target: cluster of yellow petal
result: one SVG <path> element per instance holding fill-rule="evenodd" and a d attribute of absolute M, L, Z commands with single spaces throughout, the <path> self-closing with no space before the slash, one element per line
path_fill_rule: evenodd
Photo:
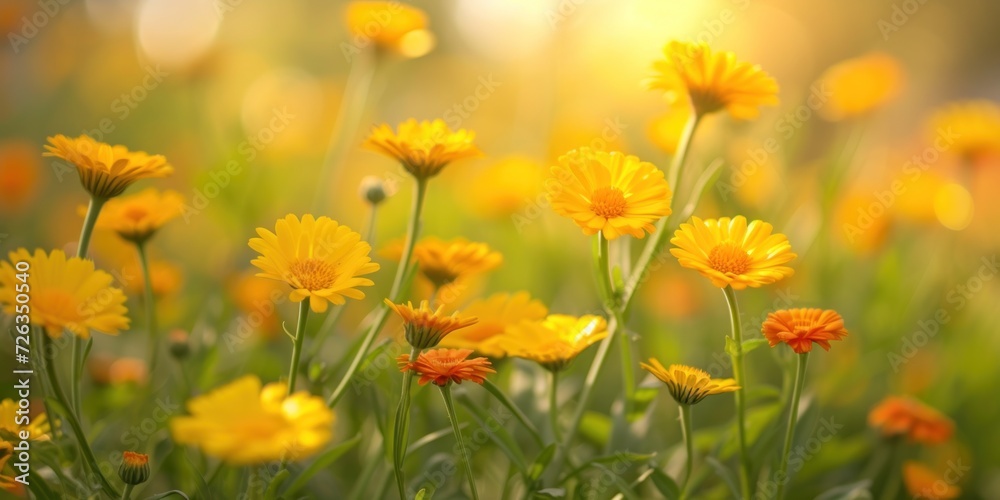
<path fill-rule="evenodd" d="M 474 301 L 462 310 L 465 315 L 479 318 L 478 322 L 444 337 L 439 344 L 443 347 L 472 349 L 477 352 L 493 358 L 504 357 L 506 353 L 502 346 L 505 334 L 510 327 L 525 322 L 537 322 L 545 319 L 549 309 L 541 302 L 532 298 L 526 291 L 512 294 L 498 293 L 487 298 Z"/>
<path fill-rule="evenodd" d="M 480 152 L 473 143 L 476 133 L 462 129 L 453 132 L 443 120 L 425 121 L 418 122 L 413 118 L 400 124 L 395 132 L 387 123 L 374 127 L 364 146 L 398 160 L 406 170 L 417 179 L 426 179 L 437 175 L 448 164 L 457 160 L 479 156 Z"/>
<path fill-rule="evenodd" d="M 668 390 L 677 403 L 683 405 L 692 405 L 698 403 L 706 397 L 712 395 L 735 391 L 740 388 L 733 379 L 712 379 L 710 375 L 702 370 L 684 365 L 673 364 L 666 368 L 656 359 L 650 358 L 649 363 L 640 363 L 641 367 L 652 374 L 667 385 Z"/>
<path fill-rule="evenodd" d="M 577 356 L 588 347 L 608 335 L 606 321 L 601 317 L 589 315 L 578 317 L 553 313 L 541 321 L 526 321 L 510 325 L 504 335 L 497 337 L 497 347 L 501 349 L 509 356 L 518 357 L 534 361 L 551 371 L 558 371 L 564 368 Z"/>
<path fill-rule="evenodd" d="M 110 230 L 115 232 L 124 239 L 138 243 L 144 242 L 169 221 L 181 215 L 184 208 L 184 199 L 179 193 L 169 190 L 162 192 L 154 188 L 148 188 L 136 194 L 118 197 L 110 200 L 104 204 L 96 223 L 98 229 Z M 81 206 L 79 210 L 82 216 L 86 211 L 86 207 Z"/>
<path fill-rule="evenodd" d="M 93 196 L 100 199 L 108 199 L 119 195 L 130 185 L 139 179 L 164 177 L 172 173 L 173 169 L 162 155 L 149 155 L 144 152 L 133 152 L 120 145 L 113 146 L 96 141 L 85 134 L 73 139 L 60 134 L 48 138 L 49 144 L 45 146 L 46 152 L 42 155 L 61 158 L 73 164 L 77 170 L 84 188 Z"/>
<path fill-rule="evenodd" d="M 460 316 L 457 312 L 450 315 L 444 315 L 442 306 L 432 310 L 427 301 L 422 301 L 418 307 L 414 307 L 412 303 L 400 304 L 392 303 L 389 299 L 385 299 L 385 303 L 403 319 L 406 340 L 413 347 L 417 349 L 425 349 L 437 346 L 443 338 L 456 330 L 467 327 L 476 323 L 479 318 L 464 316 Z"/>

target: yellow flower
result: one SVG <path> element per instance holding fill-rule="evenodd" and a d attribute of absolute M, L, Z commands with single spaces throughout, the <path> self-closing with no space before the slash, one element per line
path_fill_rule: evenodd
<path fill-rule="evenodd" d="M 12 477 L 4 475 L 2 472 L 7 463 L 14 453 L 13 446 L 10 442 L 0 439 L 0 489 L 9 490 L 13 488 L 18 484 Z"/>
<path fill-rule="evenodd" d="M 703 220 L 693 217 L 689 223 L 682 224 L 670 242 L 677 247 L 670 250 L 682 266 L 699 271 L 704 276 L 710 279 L 714 286 L 723 288 L 728 285 L 737 290 L 773 283 L 793 274 L 793 269 L 783 265 L 796 257 L 785 235 L 773 232 L 770 224 L 757 220 L 748 224 L 745 217 L 738 216 L 731 219 L 727 218 Z"/>
<path fill-rule="evenodd" d="M 116 335 L 130 325 L 125 304 L 126 298 L 122 290 L 111 286 L 114 277 L 103 271 L 95 269 L 93 261 L 73 257 L 68 259 L 62 250 L 54 250 L 48 255 L 38 248 L 33 255 L 23 248 L 9 254 L 9 261 L 0 262 L 0 302 L 8 315 L 14 315 L 17 303 L 18 287 L 27 281 L 31 299 L 30 316 L 31 323 L 45 328 L 48 335 L 59 338 L 64 328 L 83 339 L 89 338 L 91 329 L 110 335 Z M 25 272 L 19 271 L 18 262 L 27 262 L 29 269 Z"/>
<path fill-rule="evenodd" d="M 154 188 L 149 188 L 136 194 L 113 199 L 104 204 L 96 223 L 96 228 L 115 231 L 123 239 L 136 243 L 144 242 L 166 223 L 182 214 L 184 203 L 184 199 L 179 193 L 169 190 L 161 192 Z M 79 210 L 82 216 L 86 211 L 86 207 L 81 206 Z"/>
<path fill-rule="evenodd" d="M 170 262 L 157 260 L 151 260 L 149 264 L 153 295 L 157 297 L 169 296 L 177 292 L 183 284 L 183 275 L 180 267 Z M 133 261 L 123 266 L 125 276 L 135 277 L 125 283 L 126 289 L 132 296 L 142 296 L 144 292 L 144 280 L 141 269 L 137 262 Z"/>
<path fill-rule="evenodd" d="M 712 395 L 735 391 L 740 388 L 732 378 L 713 380 L 708 373 L 696 368 L 675 364 L 666 369 L 657 359 L 650 358 L 648 363 L 640 363 L 641 367 L 649 372 L 667 385 L 668 390 L 677 403 L 683 405 L 692 405 L 698 403 L 706 397 Z"/>
<path fill-rule="evenodd" d="M 603 318 L 591 315 L 576 317 L 567 315 L 553 314 L 541 321 L 523 322 L 510 326 L 505 334 L 497 340 L 508 356 L 518 357 L 535 361 L 550 371 L 558 371 L 564 368 L 578 355 L 589 346 L 607 336 L 607 324 Z"/>
<path fill-rule="evenodd" d="M 896 59 L 884 53 L 874 53 L 846 60 L 829 67 L 820 77 L 820 82 L 829 89 L 830 95 L 826 104 L 818 110 L 823 117 L 832 121 L 837 121 L 866 114 L 882 106 L 896 97 L 901 89 L 904 78 L 903 70 Z"/>
<path fill-rule="evenodd" d="M 395 52 L 408 57 L 418 57 L 433 49 L 434 37 L 427 29 L 427 16 L 422 10 L 399 2 L 379 1 L 355 1 L 348 5 L 346 11 L 346 23 L 354 38 L 356 45 L 364 46 L 372 42 L 379 48 Z"/>
<path fill-rule="evenodd" d="M 313 312 L 324 312 L 330 303 L 340 305 L 346 303 L 346 298 L 363 299 L 365 295 L 355 287 L 374 285 L 372 280 L 359 277 L 379 270 L 379 264 L 371 262 L 369 244 L 362 241 L 359 234 L 325 216 L 316 219 L 308 213 L 300 219 L 294 215 L 290 214 L 276 222 L 275 233 L 263 228 L 257 228 L 257 234 L 261 237 L 250 239 L 249 246 L 261 254 L 251 263 L 262 270 L 257 276 L 285 282 L 293 288 L 289 298 L 296 303 L 308 298 Z"/>
<path fill-rule="evenodd" d="M 144 152 L 133 152 L 120 145 L 111 146 L 83 135 L 73 139 L 60 134 L 49 138 L 43 156 L 58 157 L 71 163 L 76 167 L 83 186 L 93 197 L 107 199 L 120 195 L 129 185 L 140 179 L 165 177 L 174 171 L 162 155 L 149 155 Z"/>
<path fill-rule="evenodd" d="M 961 489 L 954 482 L 949 480 L 949 475 L 938 473 L 925 465 L 915 461 L 906 461 L 903 466 L 903 480 L 909 494 L 916 499 L 939 500 L 951 500 L 961 496 Z"/>
<path fill-rule="evenodd" d="M 405 338 L 412 347 L 419 349 L 425 349 L 437 346 L 442 338 L 454 331 L 474 324 L 479 320 L 474 317 L 460 317 L 457 312 L 448 317 L 442 313 L 443 307 L 431 311 L 427 301 L 422 301 L 417 309 L 411 303 L 403 304 L 394 304 L 389 299 L 385 299 L 385 303 L 403 319 L 404 323 Z"/>
<path fill-rule="evenodd" d="M 400 162 L 405 169 L 417 179 L 425 179 L 435 176 L 448 164 L 457 160 L 479 156 L 481 153 L 473 143 L 475 133 L 464 129 L 453 132 L 441 119 L 420 122 L 410 119 L 400 124 L 396 133 L 386 124 L 375 127 L 364 146 L 393 158 Z"/>
<path fill-rule="evenodd" d="M 545 175 L 542 167 L 534 161 L 523 158 L 513 157 L 498 162 L 473 175 L 466 196 L 468 202 L 476 212 L 487 217 L 500 217 L 511 216 L 522 210 L 530 199 L 532 204 L 540 192 Z"/>
<path fill-rule="evenodd" d="M 551 177 L 560 187 L 549 192 L 549 199 L 555 213 L 571 218 L 588 236 L 600 232 L 609 240 L 627 234 L 640 239 L 655 230 L 654 223 L 662 217 L 670 214 L 671 192 L 662 172 L 652 164 L 618 152 L 595 151 L 589 148 L 582 148 L 568 152 L 559 158 L 558 165 L 551 167 Z"/>
<path fill-rule="evenodd" d="M 548 312 L 547 308 L 540 301 L 532 299 L 526 291 L 513 294 L 497 293 L 488 298 L 475 301 L 464 308 L 464 314 L 478 318 L 478 322 L 444 337 L 439 345 L 443 347 L 472 349 L 479 353 L 491 357 L 503 357 L 505 353 L 501 345 L 503 335 L 510 326 L 526 322 L 544 320 Z"/>
<path fill-rule="evenodd" d="M 714 52 L 704 43 L 694 43 L 671 41 L 664 48 L 665 59 L 654 62 L 654 70 L 658 73 L 647 82 L 648 88 L 665 90 L 670 101 L 677 101 L 687 95 L 697 115 L 702 116 L 724 109 L 734 118 L 747 120 L 756 118 L 759 114 L 759 107 L 765 105 L 776 105 L 778 88 L 776 81 L 758 66 L 742 61 L 738 61 L 732 52 Z"/>
<path fill-rule="evenodd" d="M 939 110 L 930 118 L 929 134 L 934 146 L 959 156 L 973 165 L 977 165 L 980 161 L 1000 155 L 1000 106 L 991 101 L 982 100 L 953 103 Z"/>
<path fill-rule="evenodd" d="M 18 422 L 16 419 L 19 406 L 17 402 L 8 398 L 0 402 L 0 437 L 7 435 L 12 439 L 20 439 L 20 431 L 27 431 L 29 434 L 29 439 L 44 441 L 50 439 L 50 424 L 45 413 L 27 415 L 30 419 L 23 424 Z"/>
<path fill-rule="evenodd" d="M 256 376 L 248 375 L 206 394 L 189 400 L 186 405 L 190 415 L 172 419 L 169 427 L 176 443 L 194 445 L 208 455 L 218 458 L 232 465 L 254 465 L 282 459 L 300 461 L 320 451 L 331 438 L 334 415 L 322 399 L 301 391 L 286 397 L 287 389 L 284 384 L 274 383 L 261 387 L 261 382 Z"/>
<path fill-rule="evenodd" d="M 429 237 L 420 241 L 414 246 L 413 255 L 418 264 L 421 273 L 437 287 L 443 286 L 465 277 L 486 272 L 500 265 L 503 259 L 501 254 L 491 250 L 489 246 L 484 243 L 470 242 L 462 238 L 457 238 L 446 242 L 434 237 Z"/>

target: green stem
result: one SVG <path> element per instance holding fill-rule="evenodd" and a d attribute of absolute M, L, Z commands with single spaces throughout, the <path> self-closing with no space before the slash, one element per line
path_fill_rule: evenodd
<path fill-rule="evenodd" d="M 295 335 L 293 342 L 293 347 L 288 379 L 288 386 L 287 393 L 289 396 L 294 393 L 297 377 L 305 331 L 309 310 L 309 300 L 306 299 L 300 302 Z"/>
<path fill-rule="evenodd" d="M 681 404 L 679 407 L 680 420 L 683 440 L 685 445 L 686 453 L 686 469 L 681 489 L 680 499 L 687 498 L 688 490 L 693 469 L 694 457 L 693 440 L 690 405 Z"/>
<path fill-rule="evenodd" d="M 134 487 L 135 486 L 131 484 L 127 484 L 125 488 L 122 495 L 121 499 L 124 500 L 130 500 L 131 494 Z"/>
<path fill-rule="evenodd" d="M 81 338 L 74 334 L 71 344 L 71 350 L 72 360 L 70 394 L 72 405 L 66 409 L 73 412 L 78 420 L 82 412 L 81 403 L 80 384 L 85 356 Z M 91 196 L 80 233 L 76 256 L 80 258 L 87 258 L 90 240 L 100 212 L 107 199 Z"/>
<path fill-rule="evenodd" d="M 897 498 L 901 482 L 901 459 L 903 455 L 902 451 L 902 439 L 898 438 L 893 438 L 889 444 L 890 448 L 889 453 L 888 467 L 884 472 L 887 479 L 883 487 L 882 493 L 879 498 L 882 500 L 894 500 Z"/>
<path fill-rule="evenodd" d="M 421 214 L 427 187 L 427 179 L 418 179 L 416 183 L 410 222 L 404 248 L 389 297 L 391 301 L 396 302 L 406 275 L 410 266 L 414 246 L 420 232 L 421 220 Z M 370 348 L 373 341 L 384 325 L 388 317 L 389 310 L 388 306 L 382 303 L 377 316 L 366 334 L 359 350 L 341 381 L 328 400 L 328 406 L 333 408 L 342 396 L 347 387 Z"/>
<path fill-rule="evenodd" d="M 678 184 L 682 178 L 683 169 L 694 133 L 700 121 L 700 116 L 695 112 L 688 121 L 680 139 L 676 150 L 669 167 L 667 179 L 670 189 L 676 192 L 679 188 Z"/>
<path fill-rule="evenodd" d="M 136 245 L 144 282 L 144 295 L 146 320 L 149 337 L 150 353 L 150 358 L 149 371 L 152 373 L 157 362 L 159 346 L 159 341 L 157 325 L 155 314 L 155 301 L 153 292 L 149 262 L 144 242 L 137 242 Z"/>
<path fill-rule="evenodd" d="M 367 228 L 365 239 L 373 248 L 375 244 L 374 236 L 375 237 L 376 218 L 377 210 L 377 204 L 371 204 L 371 209 L 368 227 Z"/>
<path fill-rule="evenodd" d="M 91 197 L 84 220 L 79 239 L 77 251 L 77 257 L 84 258 L 88 255 L 89 245 L 93 230 L 101 210 L 107 200 L 99 197 Z"/>
<path fill-rule="evenodd" d="M 549 410 L 550 418 L 550 423 L 553 435 L 556 443 L 561 443 L 562 439 L 559 424 L 558 386 L 558 372 L 554 370 L 550 370 L 550 406 Z"/>
<path fill-rule="evenodd" d="M 779 500 L 783 499 L 784 487 L 789 481 L 787 473 L 788 458 L 794 436 L 795 427 L 797 422 L 799 403 L 804 382 L 808 356 L 808 352 L 803 352 L 797 356 L 797 369 L 795 379 L 793 392 L 790 404 L 790 411 L 781 458 L 780 465 L 776 477 L 780 476 L 778 483 L 776 497 Z"/>
<path fill-rule="evenodd" d="M 394 472 L 400 500 L 406 500 L 405 485 L 405 477 L 403 469 L 403 464 L 406 452 L 410 404 L 410 391 L 414 374 L 414 370 L 407 370 L 404 375 L 402 388 L 402 392 L 395 416 L 392 451 Z M 408 360 L 412 362 L 416 361 L 420 350 L 413 346 Z"/>
<path fill-rule="evenodd" d="M 315 359 L 319 355 L 323 345 L 327 336 L 333 332 L 336 325 L 343 313 L 347 304 L 336 307 L 332 313 L 328 314 L 316 333 L 310 346 L 309 351 L 305 356 L 307 361 Z"/>
<path fill-rule="evenodd" d="M 78 445 L 91 472 L 99 481 L 102 489 L 108 497 L 117 497 L 118 493 L 101 471 L 97 460 L 88 442 L 84 432 L 77 418 L 73 413 L 59 381 L 55 363 L 55 349 L 50 338 L 46 333 L 42 332 L 42 346 L 45 356 L 45 370 L 55 397 L 66 413 L 65 417 L 70 426 Z"/>
<path fill-rule="evenodd" d="M 512 412 L 519 421 L 528 431 L 536 443 L 544 449 L 545 443 L 540 434 L 530 420 L 514 403 L 504 392 L 489 379 L 484 379 L 483 387 L 489 392 L 502 404 Z"/>
<path fill-rule="evenodd" d="M 741 320 L 734 289 L 728 285 L 723 289 L 729 308 L 731 323 L 733 347 L 733 352 L 730 353 L 732 362 L 735 381 L 740 387 L 735 393 L 737 428 L 740 456 L 740 481 L 741 493 L 744 498 L 751 498 L 750 473 L 750 460 L 746 432 L 746 403 L 745 398 L 746 378 L 743 363 L 742 331 Z"/>
<path fill-rule="evenodd" d="M 473 499 L 478 500 L 479 498 L 475 482 L 475 476 L 472 467 L 471 459 L 466 448 L 452 398 L 451 391 L 451 384 L 450 382 L 445 385 L 440 387 L 441 393 L 443 397 L 453 429 L 455 436 L 462 453 L 462 458 L 465 465 L 465 469 L 468 479 Z"/>

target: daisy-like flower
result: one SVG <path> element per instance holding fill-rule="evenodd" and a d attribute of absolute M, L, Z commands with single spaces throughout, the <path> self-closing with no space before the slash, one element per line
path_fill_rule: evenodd
<path fill-rule="evenodd" d="M 29 439 L 43 441 L 50 439 L 50 424 L 47 418 L 47 415 L 43 413 L 29 416 L 30 420 L 22 426 L 16 418 L 18 415 L 17 411 L 19 407 L 17 402 L 8 398 L 0 402 L 0 437 L 7 435 L 12 438 L 19 438 L 21 431 L 27 431 L 29 435 Z"/>
<path fill-rule="evenodd" d="M 1000 157 L 1000 105 L 991 101 L 983 100 L 974 100 L 953 103 L 937 111 L 930 119 L 928 134 L 935 146 L 959 156 L 973 165 L 977 165 L 982 159 Z"/>
<path fill-rule="evenodd" d="M 173 438 L 177 443 L 194 445 L 208 455 L 218 458 L 231 465 L 254 465 L 284 459 L 295 461 L 306 459 L 322 449 L 332 437 L 334 415 L 322 399 L 303 391 L 287 396 L 286 384 L 274 383 L 262 387 L 261 382 L 256 376 L 248 375 L 206 394 L 189 400 L 186 406 L 191 415 L 174 418 L 169 422 Z"/>
<path fill-rule="evenodd" d="M 493 251 L 486 243 L 472 242 L 460 237 L 450 241 L 444 241 L 434 237 L 430 237 L 422 240 L 414 246 L 413 255 L 418 264 L 420 272 L 438 288 L 469 276 L 486 272 L 495 268 L 502 263 L 503 257 L 499 252 Z"/>
<path fill-rule="evenodd" d="M 693 217 L 689 223 L 682 224 L 670 242 L 677 247 L 670 250 L 671 254 L 677 258 L 681 266 L 696 270 L 709 279 L 715 287 L 724 288 L 728 285 L 737 290 L 769 284 L 792 275 L 794 271 L 789 267 L 782 265 L 796 258 L 785 235 L 773 232 L 770 224 L 758 220 L 748 223 L 745 217 L 738 216 L 731 219 L 727 217 L 705 220 Z"/>
<path fill-rule="evenodd" d="M 94 198 L 107 199 L 120 195 L 129 185 L 140 179 L 165 177 L 173 172 L 173 168 L 162 155 L 152 155 L 139 151 L 133 152 L 120 145 L 113 146 L 96 141 L 85 134 L 73 139 L 60 134 L 49 138 L 43 156 L 58 157 L 71 163 L 76 167 L 83 186 Z"/>
<path fill-rule="evenodd" d="M 937 410 L 915 399 L 905 396 L 888 396 L 868 414 L 868 424 L 879 430 L 884 437 L 904 436 L 911 442 L 927 444 L 937 444 L 942 443 L 950 439 L 954 432 L 954 424 L 949 418 Z"/>
<path fill-rule="evenodd" d="M 150 475 L 149 456 L 145 454 L 129 451 L 125 451 L 118 472 L 120 478 L 126 485 L 137 485 L 147 481 Z"/>
<path fill-rule="evenodd" d="M 738 61 L 732 52 L 713 52 L 707 44 L 671 41 L 664 48 L 665 59 L 654 62 L 655 76 L 647 80 L 647 88 L 665 90 L 669 99 L 674 102 L 688 95 L 696 114 L 702 116 L 724 109 L 734 118 L 747 120 L 756 118 L 759 114 L 759 107 L 765 105 L 777 105 L 778 86 L 774 79 L 758 66 L 742 61 Z"/>
<path fill-rule="evenodd" d="M 829 89 L 830 95 L 826 104 L 818 110 L 822 117 L 832 121 L 837 121 L 866 114 L 886 104 L 897 96 L 903 84 L 904 76 L 903 69 L 895 58 L 883 53 L 874 53 L 843 61 L 828 68 L 818 80 Z"/>
<path fill-rule="evenodd" d="M 662 172 L 651 163 L 641 161 L 636 157 L 617 152 L 593 150 L 587 147 L 571 151 L 559 158 L 558 165 L 552 167 L 550 179 L 555 181 L 561 189 L 551 190 L 548 196 L 553 209 L 557 214 L 571 218 L 588 236 L 602 232 L 606 239 L 614 239 L 626 234 L 638 238 L 643 238 L 647 232 L 651 233 L 655 230 L 654 223 L 662 217 L 670 214 L 671 192 Z"/>
<path fill-rule="evenodd" d="M 797 309 L 781 310 L 769 313 L 762 326 L 762 332 L 772 348 L 783 342 L 799 354 L 810 352 L 814 342 L 819 345 L 825 350 L 830 350 L 830 341 L 839 340 L 848 335 L 843 319 L 836 311 L 816 308 L 795 308 Z"/>
<path fill-rule="evenodd" d="M 665 383 L 672 397 L 679 405 L 694 405 L 710 395 L 733 392 L 739 389 L 734 379 L 712 379 L 708 373 L 699 369 L 683 365 L 673 364 L 666 368 L 656 359 L 650 358 L 648 363 L 640 363 L 641 367 L 651 373 L 658 379 Z"/>
<path fill-rule="evenodd" d="M 366 45 L 373 42 L 377 48 L 400 54 L 407 57 L 418 57 L 430 51 L 434 45 L 434 37 L 427 29 L 427 16 L 422 10 L 399 2 L 387 1 L 353 1 L 346 7 L 346 23 L 357 45 Z"/>
<path fill-rule="evenodd" d="M 531 298 L 527 291 L 513 294 L 497 293 L 488 298 L 475 301 L 464 308 L 464 314 L 478 318 L 478 322 L 444 337 L 439 344 L 443 347 L 472 349 L 476 352 L 494 358 L 504 357 L 505 353 L 501 345 L 503 336 L 509 327 L 524 322 L 543 321 L 548 313 L 546 306 L 539 301 Z"/>
<path fill-rule="evenodd" d="M 535 361 L 547 369 L 554 372 L 562 370 L 585 349 L 608 335 L 606 322 L 603 317 L 589 315 L 578 317 L 555 314 L 547 316 L 543 321 L 525 322 L 510 326 L 505 334 L 498 338 L 501 347 L 508 356 L 518 357 Z"/>
<path fill-rule="evenodd" d="M 162 192 L 154 188 L 149 188 L 136 194 L 124 196 L 110 200 L 104 204 L 96 223 L 95 227 L 99 229 L 112 230 L 125 240 L 135 243 L 143 243 L 169 221 L 181 215 L 184 207 L 184 199 L 179 193 L 169 190 Z M 79 210 L 82 216 L 86 211 L 86 207 L 80 206 Z"/>
<path fill-rule="evenodd" d="M 361 240 L 361 235 L 325 216 L 316 218 L 309 214 L 304 215 L 301 220 L 297 216 L 290 214 L 276 222 L 274 233 L 264 228 L 257 228 L 258 238 L 250 239 L 249 246 L 261 254 L 250 262 L 262 271 L 256 276 L 285 282 L 292 287 L 291 300 L 298 303 L 308 298 L 312 311 L 323 313 L 330 303 L 341 305 L 346 302 L 346 298 L 362 299 L 366 296 L 357 287 L 374 285 L 372 281 L 361 276 L 375 272 L 380 267 L 369 258 L 370 245 Z"/>
<path fill-rule="evenodd" d="M 464 381 L 471 381 L 478 384 L 482 384 L 488 374 L 496 372 L 487 358 L 483 357 L 468 359 L 469 355 L 474 352 L 470 349 L 453 349 L 442 348 L 428 350 L 420 353 L 415 361 L 410 361 L 408 353 L 398 357 L 397 361 L 401 372 L 412 370 L 421 378 L 417 381 L 421 385 L 431 382 L 442 387 L 452 382 L 460 384 Z"/>
<path fill-rule="evenodd" d="M 69 259 L 62 250 L 54 250 L 48 254 L 38 248 L 33 255 L 23 248 L 9 254 L 9 261 L 0 262 L 0 302 L 8 315 L 15 315 L 17 287 L 25 276 L 31 292 L 30 322 L 45 329 L 48 335 L 54 338 L 61 337 L 64 328 L 81 338 L 89 338 L 91 330 L 115 336 L 122 330 L 128 328 L 130 320 L 127 316 L 126 297 L 122 290 L 112 287 L 113 277 L 104 271 L 96 270 L 93 261 L 74 257 Z M 17 262 L 28 262 L 30 272 L 22 273 L 17 270 Z"/>
<path fill-rule="evenodd" d="M 384 154 L 399 161 L 406 170 L 417 179 L 422 180 L 435 176 L 448 164 L 457 160 L 479 156 L 480 152 L 474 144 L 475 133 L 464 129 L 453 132 L 441 119 L 417 122 L 414 118 L 400 124 L 396 132 L 387 124 L 374 127 L 365 144 L 367 148 Z"/>
<path fill-rule="evenodd" d="M 443 306 L 434 310 L 430 309 L 427 301 L 422 301 L 418 307 L 414 308 L 412 303 L 402 304 L 394 304 L 389 299 L 385 299 L 385 303 L 403 319 L 404 323 L 405 338 L 412 347 L 421 350 L 437 346 L 442 339 L 454 331 L 477 323 L 478 318 L 472 317 L 462 317 L 455 313 L 449 316 L 443 315 Z"/>
<path fill-rule="evenodd" d="M 903 481 L 908 492 L 914 499 L 939 500 L 949 500 L 957 498 L 961 495 L 961 489 L 951 481 L 943 475 L 936 472 L 925 465 L 915 461 L 906 461 L 903 466 Z"/>

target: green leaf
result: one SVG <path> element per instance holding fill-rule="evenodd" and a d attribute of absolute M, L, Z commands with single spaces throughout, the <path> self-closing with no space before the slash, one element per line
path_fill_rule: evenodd
<path fill-rule="evenodd" d="M 780 416 L 783 412 L 783 408 L 780 401 L 767 405 L 753 408 L 747 411 L 746 420 L 746 437 L 748 445 L 752 447 L 761 435 L 763 431 L 771 426 Z M 729 426 L 728 434 L 731 438 L 727 440 L 725 444 L 719 452 L 719 457 L 724 459 L 734 456 L 738 450 L 738 440 L 736 437 L 736 425 L 735 420 Z"/>
<path fill-rule="evenodd" d="M 725 336 L 725 352 L 731 356 L 736 356 L 736 343 L 731 336 Z"/>
<path fill-rule="evenodd" d="M 557 448 L 557 443 L 552 443 L 543 450 L 536 459 L 528 471 L 528 476 L 531 482 L 533 482 L 539 479 L 553 458 Z"/>
<path fill-rule="evenodd" d="M 496 426 L 495 429 L 487 424 L 490 418 L 477 402 L 471 401 L 466 394 L 460 394 L 457 399 L 470 413 L 472 417 L 480 427 L 486 430 L 489 437 L 500 449 L 517 467 L 522 474 L 527 474 L 527 468 L 526 459 L 520 451 L 520 447 L 513 439 L 503 426 Z"/>
<path fill-rule="evenodd" d="M 566 490 L 563 488 L 546 488 L 533 493 L 533 498 L 566 498 Z"/>
<path fill-rule="evenodd" d="M 869 500 L 873 498 L 869 489 L 871 485 L 871 480 L 866 479 L 861 481 L 835 487 L 820 494 L 815 500 Z"/>
<path fill-rule="evenodd" d="M 660 469 L 654 467 L 652 474 L 652 480 L 657 489 L 663 496 L 669 500 L 675 500 L 680 498 L 680 488 L 672 478 Z"/>
<path fill-rule="evenodd" d="M 407 455 L 410 455 L 424 446 L 444 437 L 453 435 L 454 433 L 452 427 L 450 426 L 443 429 L 428 434 L 413 442 L 407 449 Z M 469 424 L 462 422 L 464 423 L 460 423 L 460 428 L 463 429 Z"/>
<path fill-rule="evenodd" d="M 175 495 L 180 497 L 186 500 L 190 500 L 188 496 L 184 492 L 180 490 L 171 490 L 147 498 L 146 500 L 159 500 L 167 498 Z"/>
<path fill-rule="evenodd" d="M 647 411 L 657 396 L 661 383 L 654 387 L 639 387 L 634 391 L 630 413 L 628 416 L 628 421 L 633 422 L 641 418 Z"/>
<path fill-rule="evenodd" d="M 300 474 L 294 480 L 283 495 L 291 497 L 306 485 L 311 477 L 320 471 L 327 468 L 340 457 L 361 441 L 361 433 L 357 436 L 334 447 L 324 453 L 314 461 Z"/>
<path fill-rule="evenodd" d="M 630 462 L 635 463 L 640 462 L 644 462 L 653 458 L 656 454 L 641 454 L 626 452 L 617 452 L 613 454 L 601 456 L 593 458 L 582 464 L 574 469 L 560 480 L 561 484 L 576 476 L 587 469 L 602 464 L 611 464 L 623 462 Z"/>
<path fill-rule="evenodd" d="M 763 338 L 754 338 L 754 339 L 743 340 L 743 352 L 744 354 L 748 353 L 757 348 L 768 344 L 767 339 Z"/>
<path fill-rule="evenodd" d="M 545 444 L 539 432 L 530 420 L 502 390 L 487 378 L 482 385 L 495 398 L 509 410 L 511 411 L 518 420 L 531 434 L 533 438 L 541 447 Z"/>
<path fill-rule="evenodd" d="M 631 487 L 619 474 L 599 463 L 596 463 L 592 465 L 602 471 L 606 476 L 610 478 L 615 485 L 621 495 L 630 500 L 640 500 Z"/>
<path fill-rule="evenodd" d="M 586 412 L 581 420 L 579 431 L 582 436 L 599 447 L 603 447 L 607 442 L 611 433 L 612 427 L 612 421 L 610 417 L 593 411 Z"/>
<path fill-rule="evenodd" d="M 414 500 L 430 500 L 430 496 L 427 493 L 426 488 L 423 488 L 417 492 L 414 497 Z"/>
<path fill-rule="evenodd" d="M 709 456 L 704 459 L 713 468 L 718 476 L 720 476 L 728 487 L 732 495 L 732 498 L 740 498 L 740 495 L 737 480 L 734 474 L 723 464 L 713 457 Z"/>

